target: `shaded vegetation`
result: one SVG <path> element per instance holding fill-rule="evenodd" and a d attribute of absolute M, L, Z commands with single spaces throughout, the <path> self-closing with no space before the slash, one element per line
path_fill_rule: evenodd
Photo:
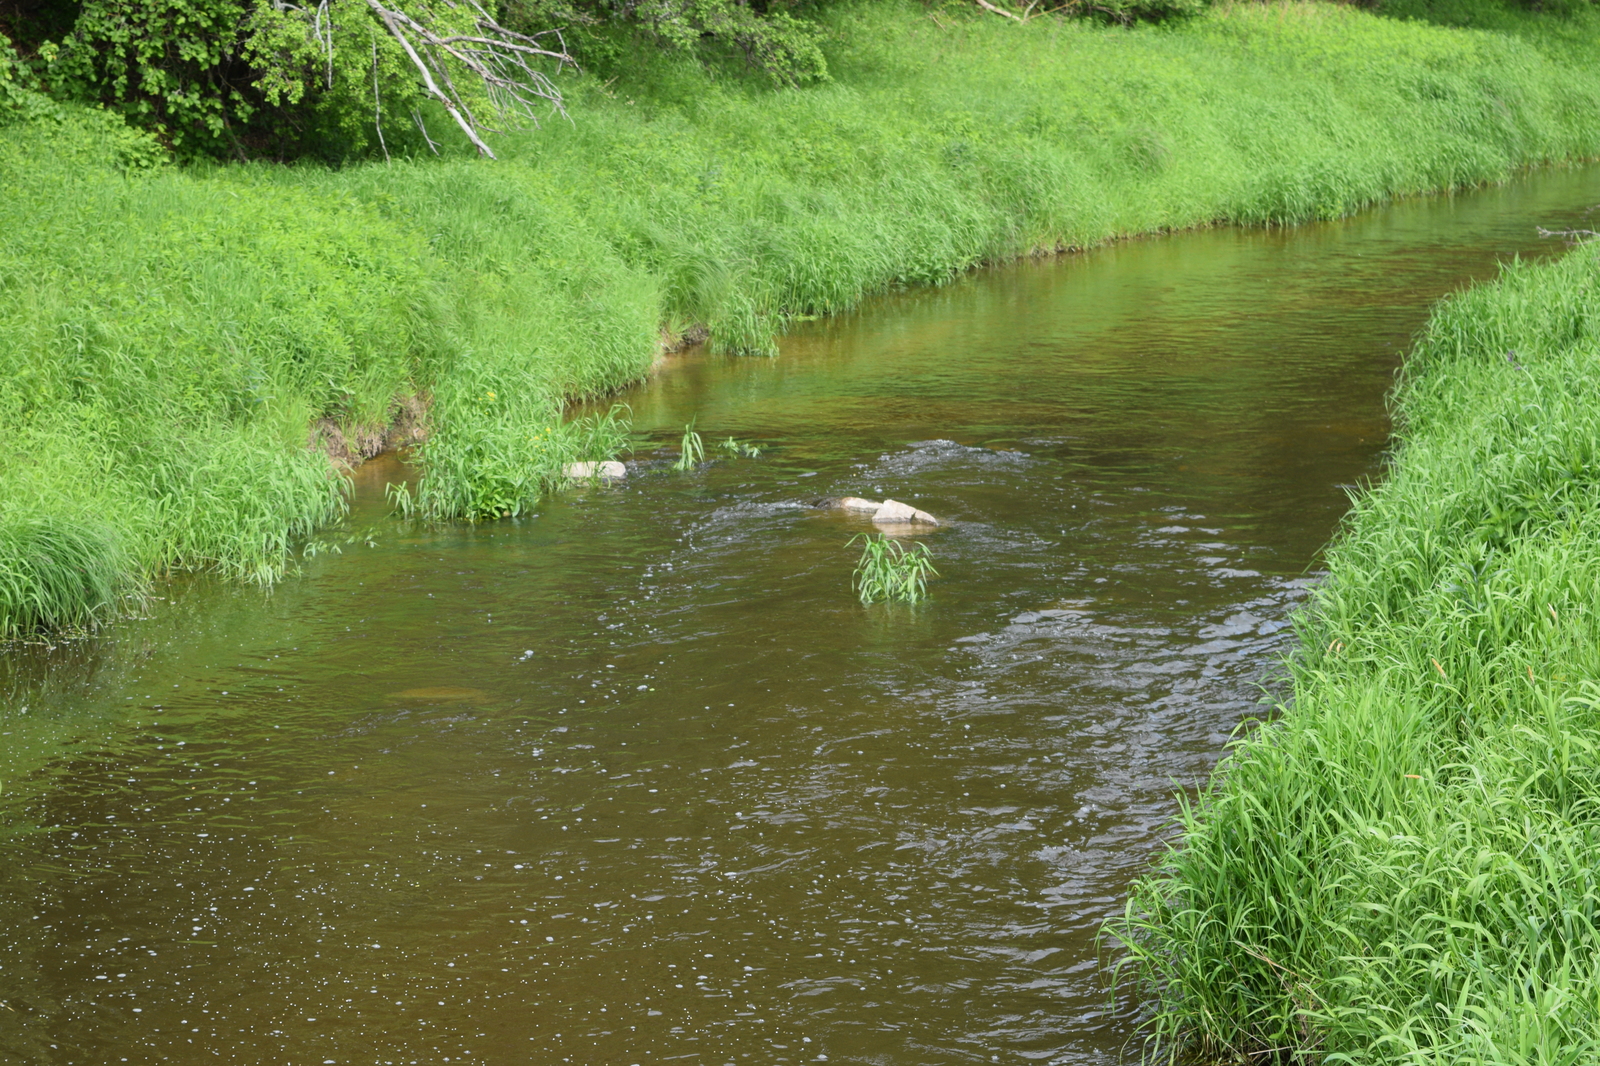
<path fill-rule="evenodd" d="M 596 68 L 626 64 L 634 52 L 666 50 L 713 64 L 734 58 L 775 84 L 794 86 L 827 78 L 817 25 L 761 0 L 355 0 L 0 0 L 0 33 L 20 49 L 34 75 L 60 100 L 112 107 L 181 156 L 340 160 L 438 149 L 432 138 L 452 123 L 486 156 L 488 133 L 536 126 L 564 110 L 556 75 L 577 65 L 567 40 Z"/>

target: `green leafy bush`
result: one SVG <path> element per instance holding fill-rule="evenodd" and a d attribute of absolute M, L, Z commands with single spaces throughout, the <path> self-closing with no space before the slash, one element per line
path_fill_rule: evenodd
<path fill-rule="evenodd" d="M 761 13 L 737 0 L 591 0 L 579 4 L 508 0 L 498 17 L 472 0 L 389 0 L 395 8 L 379 10 L 364 0 L 323 0 L 303 6 L 280 0 L 85 0 L 61 41 L 29 40 L 51 90 L 61 98 L 95 102 L 114 108 L 182 154 L 284 159 L 308 154 L 336 161 L 376 152 L 423 150 L 452 119 L 472 136 L 537 120 L 540 99 L 560 109 L 560 92 L 546 74 L 567 62 L 559 34 L 564 27 L 591 44 L 596 55 L 666 46 L 710 59 L 730 50 L 781 85 L 797 85 L 827 76 L 817 27 L 780 10 Z"/>
<path fill-rule="evenodd" d="M 424 101 L 413 69 L 393 38 L 376 27 L 368 6 L 355 0 L 332 0 L 311 19 L 299 8 L 277 6 L 269 0 L 86 0 L 73 28 L 49 64 L 47 77 L 58 93 L 115 107 L 139 127 L 155 131 L 182 154 L 286 157 L 309 152 L 335 158 L 360 154 L 375 143 L 379 113 L 387 108 L 391 137 L 404 143 L 411 113 Z"/>
<path fill-rule="evenodd" d="M 501 0 L 502 16 L 510 26 L 532 32 L 559 26 L 581 64 L 609 75 L 622 72 L 644 52 L 665 48 L 716 65 L 729 58 L 777 85 L 796 86 L 827 79 L 827 66 L 818 22 L 797 16 L 788 4 L 741 0 Z"/>

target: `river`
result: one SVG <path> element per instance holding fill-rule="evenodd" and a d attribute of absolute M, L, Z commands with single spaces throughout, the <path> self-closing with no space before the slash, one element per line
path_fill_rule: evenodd
<path fill-rule="evenodd" d="M 626 396 L 641 437 L 625 483 L 567 491 L 520 520 L 430 528 L 384 515 L 383 482 L 408 475 L 391 457 L 359 471 L 349 539 L 270 591 L 193 578 L 160 588 L 147 613 L 90 639 L 0 654 L 4 859 L 0 874 L 0 1060 L 21 1063 L 731 1063 L 1114 1063 L 1129 1054 L 1139 1003 L 1107 991 L 1099 929 L 1168 838 L 1175 791 L 1196 789 L 1263 698 L 1351 487 L 1380 476 L 1388 435 L 1383 394 L 1432 301 L 1511 256 L 1559 252 L 1534 227 L 1576 224 L 1600 197 L 1600 171 L 1548 171 L 1499 189 L 1397 203 L 1346 221 L 1281 231 L 1213 229 L 977 272 L 940 289 L 881 297 L 855 314 L 796 328 L 773 361 L 687 353 Z M 907 500 L 946 522 L 924 539 L 941 574 L 923 605 L 861 607 L 851 595 L 852 535 L 872 527 L 815 502 L 844 494 Z M 676 439 L 693 417 L 714 462 L 676 473 Z M 763 451 L 735 459 L 714 446 L 729 435 Z"/>

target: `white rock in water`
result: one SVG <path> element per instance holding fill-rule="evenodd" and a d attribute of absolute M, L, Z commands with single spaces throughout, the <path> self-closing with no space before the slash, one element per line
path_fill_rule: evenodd
<path fill-rule="evenodd" d="M 837 500 L 837 506 L 841 509 L 848 512 L 875 513 L 884 505 L 880 502 L 856 497 L 845 497 Z"/>
<path fill-rule="evenodd" d="M 935 526 L 940 524 L 936 518 L 927 512 L 914 508 L 909 505 L 891 499 L 885 501 L 873 515 L 872 522 L 880 524 L 896 524 L 917 523 Z"/>
<path fill-rule="evenodd" d="M 597 477 L 611 479 L 618 479 L 626 476 L 626 468 L 621 461 L 605 461 L 599 462 L 587 461 L 567 464 L 564 469 L 565 476 L 574 480 L 588 480 Z"/>

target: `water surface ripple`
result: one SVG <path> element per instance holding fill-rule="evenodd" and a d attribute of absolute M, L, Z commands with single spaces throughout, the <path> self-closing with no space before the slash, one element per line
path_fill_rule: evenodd
<path fill-rule="evenodd" d="M 1236 725 L 1253 713 L 1352 485 L 1377 475 L 1388 430 L 1381 402 L 1403 348 L 1433 299 L 1514 253 L 1547 254 L 1534 226 L 1569 224 L 1600 196 L 1600 172 L 1544 173 L 1506 189 L 1396 205 L 1345 222 L 1280 232 L 1216 230 L 999 269 L 798 330 L 773 362 L 690 355 L 627 397 L 647 438 L 626 484 L 573 490 L 521 521 L 427 529 L 382 517 L 382 482 L 403 472 L 390 460 L 362 471 L 353 526 L 372 535 L 317 557 L 271 593 L 196 579 L 164 591 L 149 613 L 94 640 L 3 655 L 5 863 L 0 871 L 0 1060 L 39 1063 L 1107 1063 L 1123 1058 L 1137 1005 L 1112 1000 L 1099 969 L 1098 927 L 1160 847 L 1175 792 L 1202 783 Z M 949 523 L 926 537 L 942 575 L 924 606 L 860 608 L 850 596 L 851 536 L 870 526 L 811 504 L 846 493 L 911 500 Z M 731 434 L 765 453 L 674 474 L 671 441 L 692 416 L 711 444 Z"/>

